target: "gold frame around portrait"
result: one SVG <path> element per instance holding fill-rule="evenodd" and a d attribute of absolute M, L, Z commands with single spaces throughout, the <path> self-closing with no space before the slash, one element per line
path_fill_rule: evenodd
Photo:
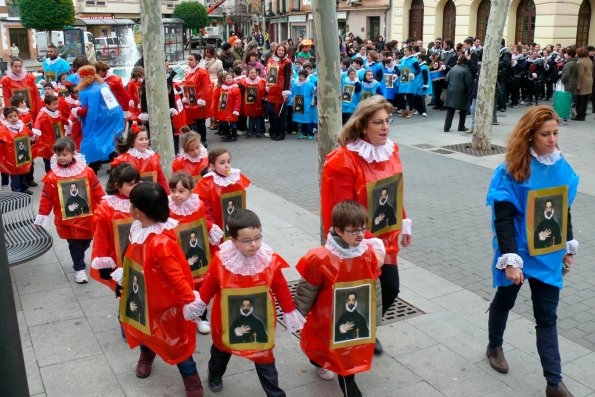
<path fill-rule="evenodd" d="M 55 139 L 63 138 L 65 134 L 64 131 L 64 127 L 61 121 L 56 121 L 58 122 L 53 122 L 51 123 L 52 127 L 52 130 L 54 134 Z M 58 131 L 55 130 L 57 129 Z"/>
<path fill-rule="evenodd" d="M 14 154 L 15 166 L 18 167 L 30 164 L 32 163 L 33 155 L 32 156 L 31 143 L 30 138 L 27 136 L 20 136 L 15 138 L 14 139 L 13 144 Z M 18 143 L 24 141 L 29 155 L 29 160 L 28 160 L 21 162 L 18 161 L 18 152 L 17 147 Z"/>
<path fill-rule="evenodd" d="M 349 282 L 338 282 L 333 285 L 333 298 L 331 324 L 330 325 L 331 329 L 330 350 L 365 344 L 374 343 L 376 334 L 376 300 L 375 281 L 372 279 L 363 279 Z M 360 288 L 364 286 L 368 286 L 369 292 L 368 302 L 369 306 L 368 315 L 369 336 L 366 338 L 351 339 L 351 340 L 336 342 L 335 339 L 335 325 L 338 320 L 338 317 L 336 311 L 337 306 L 336 297 L 337 290 L 354 289 Z"/>
<path fill-rule="evenodd" d="M 402 228 L 403 208 L 403 183 L 402 172 L 383 179 L 371 182 L 366 185 L 367 193 L 368 230 L 376 236 L 379 236 L 390 231 L 399 230 Z M 372 232 L 373 227 L 373 218 L 376 207 L 376 202 L 374 199 L 374 193 L 378 188 L 387 186 L 395 183 L 396 187 L 396 209 L 395 207 L 396 224 L 385 227 L 375 232 Z M 394 202 L 390 202 L 392 205 Z"/>
<path fill-rule="evenodd" d="M 393 74 L 387 73 L 386 72 L 383 76 L 384 81 L 386 89 L 390 89 L 394 88 Z"/>
<path fill-rule="evenodd" d="M 92 203 L 92 198 L 90 190 L 90 185 L 89 180 L 85 177 L 81 177 L 77 178 L 63 179 L 58 179 L 57 186 L 59 197 L 62 220 L 69 220 L 91 216 L 93 216 L 94 209 Z M 85 214 L 68 217 L 66 215 L 65 201 L 64 200 L 62 186 L 65 184 L 69 184 L 73 183 L 83 181 L 85 186 L 85 191 L 87 196 L 86 200 L 89 208 L 89 213 Z"/>
<path fill-rule="evenodd" d="M 180 248 L 183 252 L 185 248 L 182 241 L 181 236 L 182 232 L 187 231 L 196 231 L 199 227 L 201 231 L 202 229 L 201 237 L 203 241 L 204 250 L 209 264 L 191 272 L 193 277 L 198 277 L 205 274 L 208 270 L 209 265 L 211 260 L 211 256 L 208 237 L 207 226 L 205 218 L 201 218 L 192 222 L 186 223 L 179 223 L 175 230 L 177 237 L 177 241 Z"/>
<path fill-rule="evenodd" d="M 230 238 L 227 231 L 226 222 L 226 218 L 225 214 L 226 208 L 224 205 L 224 201 L 229 198 L 235 198 L 241 195 L 242 201 L 242 209 L 246 208 L 246 190 L 237 190 L 239 191 L 230 192 L 222 194 L 220 198 L 222 219 L 224 235 L 224 241 Z"/>
<path fill-rule="evenodd" d="M 157 171 L 145 171 L 139 173 L 140 175 L 141 181 L 148 181 L 152 182 L 157 183 Z M 150 177 L 151 179 L 149 180 L 145 178 Z"/>
<path fill-rule="evenodd" d="M 275 343 L 275 311 L 271 296 L 267 285 L 245 288 L 230 288 L 222 289 L 221 294 L 221 313 L 222 329 L 221 331 L 222 341 L 225 346 L 233 350 L 268 350 L 273 348 Z M 229 317 L 229 297 L 242 297 L 264 293 L 266 297 L 267 342 L 263 343 L 256 342 L 250 343 L 230 343 L 230 326 L 231 322 Z"/>
<path fill-rule="evenodd" d="M 355 93 L 355 86 L 351 84 L 345 84 L 343 87 L 341 95 L 342 102 L 349 103 L 353 102 L 353 97 Z M 349 100 L 344 99 L 346 94 L 350 95 L 349 96 Z"/>
<path fill-rule="evenodd" d="M 529 254 L 533 256 L 545 254 L 557 251 L 565 248 L 566 242 L 568 219 L 568 185 L 554 187 L 529 191 L 527 198 L 525 224 Z M 560 225 L 561 239 L 560 243 L 544 248 L 535 248 L 534 233 L 536 227 L 535 222 L 535 203 L 538 198 L 549 197 L 552 196 L 561 196 L 562 200 L 562 204 L 559 208 L 561 211 L 562 224 Z"/>
<path fill-rule="evenodd" d="M 130 229 L 130 227 L 134 221 L 134 218 L 130 217 L 126 217 L 128 218 L 124 218 L 112 220 L 112 228 L 114 239 L 114 244 L 116 255 L 116 262 L 119 267 L 123 267 L 123 263 L 122 259 L 126 251 L 122 252 L 122 248 L 120 244 L 120 231 L 119 226 L 121 225 L 128 224 Z M 128 235 L 125 237 L 128 239 Z"/>
<path fill-rule="evenodd" d="M 269 70 L 266 74 L 266 83 L 270 86 L 275 86 L 278 84 L 279 74 L 280 67 L 277 65 L 269 65 Z M 275 79 L 271 80 L 271 78 L 272 77 Z"/>
<path fill-rule="evenodd" d="M 31 89 L 28 87 L 20 87 L 16 88 L 11 89 L 11 97 L 15 95 L 19 94 L 23 96 L 26 102 L 28 107 L 31 108 L 32 106 L 32 100 Z"/>
<path fill-rule="evenodd" d="M 125 323 L 134 328 L 147 335 L 151 335 L 149 312 L 148 308 L 149 306 L 147 292 L 148 288 L 142 266 L 133 261 L 132 259 L 127 257 L 124 261 L 122 284 L 122 292 L 119 310 L 119 320 L 123 323 Z M 130 276 L 130 269 L 134 270 L 134 271 L 142 276 L 144 287 L 145 324 L 144 325 L 126 315 L 126 308 L 128 296 L 129 285 L 131 281 Z"/>

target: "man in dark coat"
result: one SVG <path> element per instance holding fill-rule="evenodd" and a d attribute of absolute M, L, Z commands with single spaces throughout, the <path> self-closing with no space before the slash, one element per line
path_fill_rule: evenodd
<path fill-rule="evenodd" d="M 447 87 L 445 106 L 447 109 L 444 127 L 444 132 L 449 132 L 452 124 L 455 110 L 459 110 L 459 120 L 458 131 L 465 131 L 469 130 L 465 126 L 465 121 L 470 101 L 471 93 L 473 82 L 473 77 L 467 65 L 467 58 L 463 55 L 459 57 L 457 65 L 450 70 L 446 77 Z"/>
<path fill-rule="evenodd" d="M 499 56 L 497 80 L 501 88 L 500 95 L 498 99 L 498 108 L 501 112 L 506 110 L 506 103 L 508 99 L 508 87 L 510 75 L 511 63 L 512 55 L 506 46 L 504 37 L 501 41 L 501 47 Z"/>

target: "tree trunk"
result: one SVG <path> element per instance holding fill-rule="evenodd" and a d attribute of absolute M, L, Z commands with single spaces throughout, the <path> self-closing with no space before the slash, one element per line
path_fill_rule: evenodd
<path fill-rule="evenodd" d="M 160 2 L 149 0 L 141 0 L 141 24 L 144 64 L 144 72 L 151 139 L 153 149 L 159 153 L 161 166 L 167 178 L 171 175 L 171 166 L 175 155 L 174 150 L 166 82 L 163 25 Z"/>
<path fill-rule="evenodd" d="M 491 140 L 492 118 L 495 98 L 499 53 L 501 41 L 510 0 L 491 0 L 490 18 L 488 22 L 485 41 L 483 49 L 483 55 L 477 95 L 475 115 L 475 123 L 471 147 L 475 150 L 491 150 Z"/>
<path fill-rule="evenodd" d="M 318 139 L 319 183 L 326 157 L 336 146 L 336 138 L 342 129 L 341 118 L 340 83 L 340 58 L 338 42 L 338 28 L 335 1 L 325 0 L 312 0 L 312 6 L 317 56 L 318 84 L 317 102 L 319 116 L 318 127 Z M 326 234 L 321 225 L 321 241 L 323 241 Z"/>

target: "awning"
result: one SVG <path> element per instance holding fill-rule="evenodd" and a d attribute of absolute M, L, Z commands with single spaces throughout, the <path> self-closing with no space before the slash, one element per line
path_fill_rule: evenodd
<path fill-rule="evenodd" d="M 307 22 L 306 21 L 306 15 L 290 15 L 288 18 L 288 22 L 291 23 Z"/>
<path fill-rule="evenodd" d="M 336 13 L 337 17 L 337 20 L 346 20 L 347 16 L 347 13 L 345 12 L 338 12 Z M 309 14 L 308 15 L 308 20 L 312 21 L 313 19 L 313 14 L 311 13 Z"/>
<path fill-rule="evenodd" d="M 133 20 L 129 19 L 110 19 L 88 18 L 76 18 L 73 26 L 131 26 L 137 24 Z"/>

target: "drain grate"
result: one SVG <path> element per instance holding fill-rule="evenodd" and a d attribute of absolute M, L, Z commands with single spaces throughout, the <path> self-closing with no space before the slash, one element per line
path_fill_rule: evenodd
<path fill-rule="evenodd" d="M 401 299 L 397 298 L 393 304 L 388 310 L 383 317 L 383 325 L 384 325 L 403 320 L 424 314 L 425 313 L 418 308 Z M 275 301 L 275 313 L 278 323 L 284 327 L 283 313 L 277 302 Z M 298 281 L 287 282 L 293 298 L 295 296 L 297 288 Z M 299 332 L 294 334 L 299 340 Z"/>
<path fill-rule="evenodd" d="M 502 146 L 496 145 L 491 145 L 491 150 L 483 151 L 477 150 L 473 150 L 470 143 L 465 143 L 461 144 L 443 146 L 444 150 L 445 149 L 451 150 L 478 157 L 482 157 L 491 155 L 495 155 L 505 153 L 506 148 Z"/>
<path fill-rule="evenodd" d="M 437 150 L 432 150 L 432 152 L 440 154 L 446 154 L 444 155 L 452 154 L 453 152 L 453 151 L 442 149 L 435 149 Z"/>
<path fill-rule="evenodd" d="M 436 145 L 424 144 L 426 143 L 422 143 L 420 144 L 411 145 L 413 146 L 422 149 L 428 149 L 436 147 L 434 146 Z"/>

